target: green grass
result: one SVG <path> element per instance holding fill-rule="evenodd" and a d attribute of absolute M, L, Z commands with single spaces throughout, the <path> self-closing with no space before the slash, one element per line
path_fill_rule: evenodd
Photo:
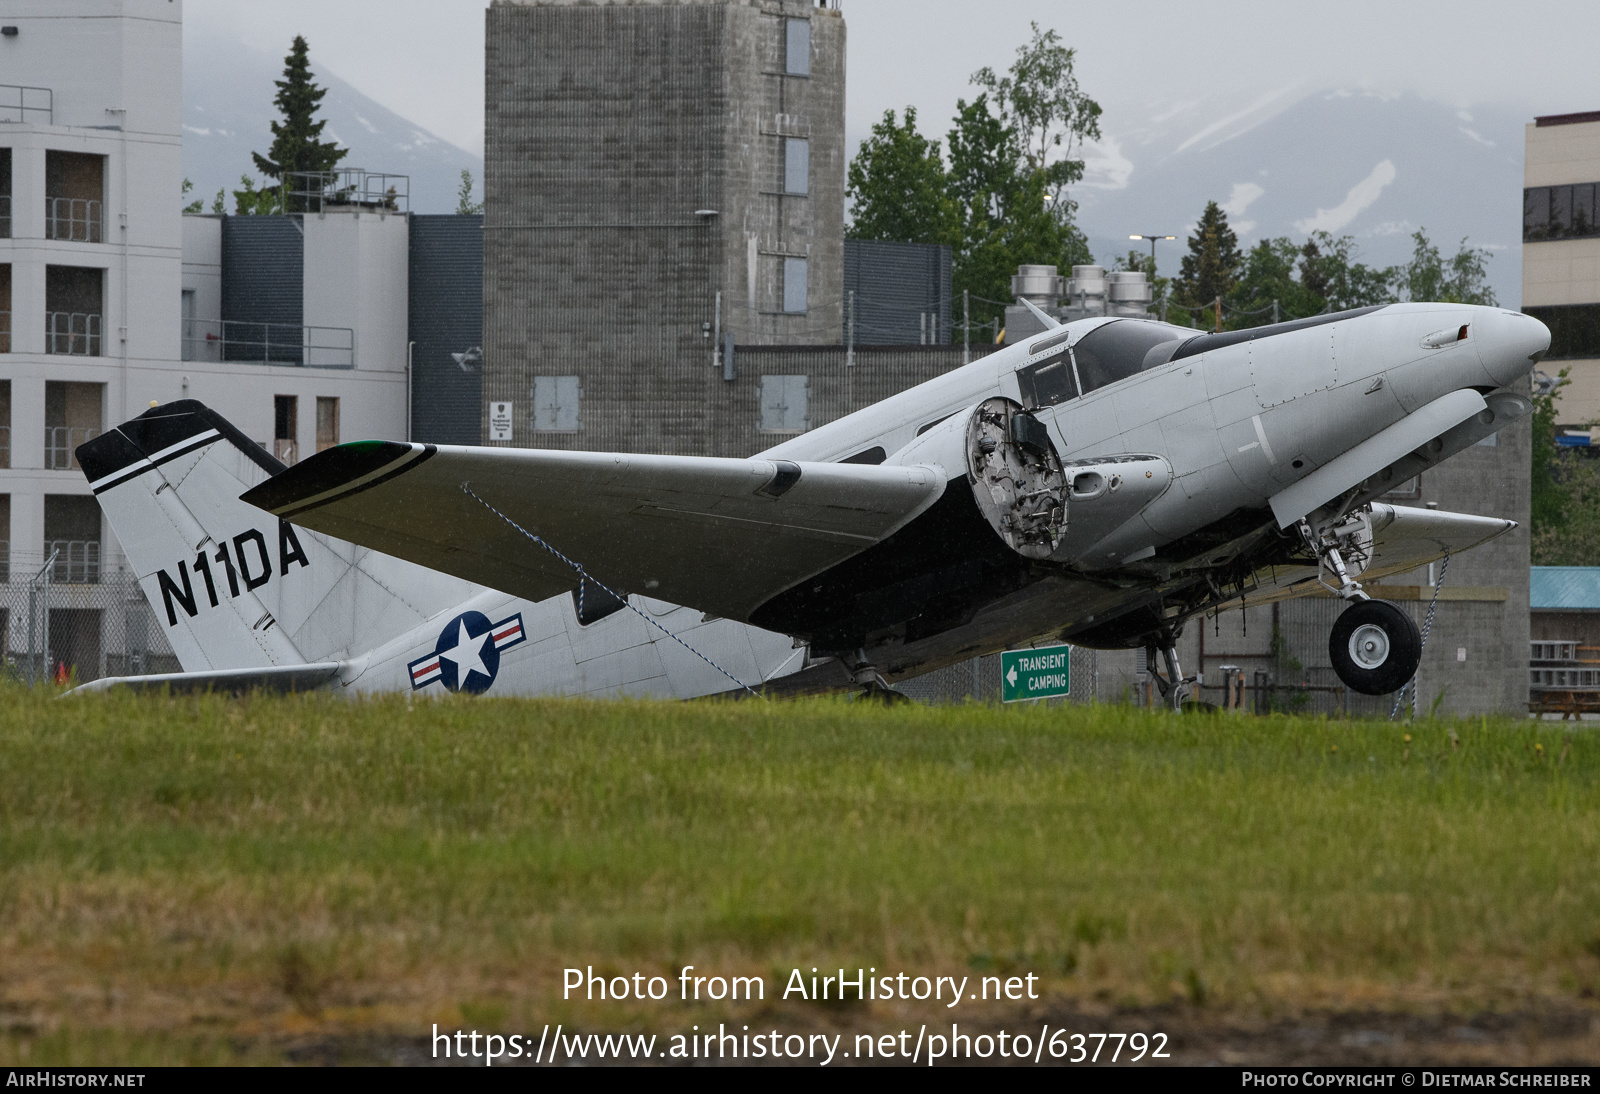
<path fill-rule="evenodd" d="M 1054 995 L 1119 1004 L 1261 1008 L 1483 1009 L 1579 1000 L 1600 986 L 1600 738 L 1549 723 L 1492 720 L 1401 725 L 1291 718 L 1176 717 L 1117 708 L 880 707 L 840 702 L 339 701 L 320 697 L 242 699 L 97 696 L 58 701 L 8 689 L 0 720 L 0 1061 L 248 1058 L 262 1039 L 537 1020 L 674 1025 L 667 1008 L 585 1010 L 559 1000 L 560 969 L 573 964 L 674 976 L 679 965 L 773 977 L 794 966 L 863 966 L 931 973 L 1036 971 Z"/>

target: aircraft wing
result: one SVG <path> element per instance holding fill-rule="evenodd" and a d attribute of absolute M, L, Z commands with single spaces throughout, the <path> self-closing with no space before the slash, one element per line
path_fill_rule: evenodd
<path fill-rule="evenodd" d="M 740 621 L 771 596 L 883 540 L 939 499 L 945 483 L 932 468 L 430 445 L 364 440 L 323 451 L 244 493 L 243 500 L 309 528 L 533 601 L 578 587 L 577 573 L 558 556 L 528 539 L 482 503 L 486 502 L 617 592 L 637 593 Z"/>
<path fill-rule="evenodd" d="M 104 677 L 78 686 L 66 694 L 75 695 L 124 688 L 140 691 L 170 690 L 173 694 L 212 691 L 224 694 L 239 694 L 254 690 L 282 693 L 318 690 L 335 682 L 345 662 L 319 662 L 306 664 L 117 677 Z"/>

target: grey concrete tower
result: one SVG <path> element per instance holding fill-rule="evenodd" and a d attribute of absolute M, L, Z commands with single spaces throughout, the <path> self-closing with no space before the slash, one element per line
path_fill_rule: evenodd
<path fill-rule="evenodd" d="M 806 0 L 701 0 L 577 3 L 570 0 L 496 0 L 487 12 L 484 267 L 484 440 L 499 445 L 732 455 L 749 428 L 729 428 L 723 418 L 750 403 L 746 377 L 725 378 L 719 339 L 750 346 L 837 342 L 842 321 L 845 25 L 838 12 Z M 487 407 L 494 402 L 513 403 L 511 440 L 492 440 Z"/>

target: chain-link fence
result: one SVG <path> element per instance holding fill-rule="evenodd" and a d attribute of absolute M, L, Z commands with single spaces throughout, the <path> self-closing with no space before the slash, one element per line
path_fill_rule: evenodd
<path fill-rule="evenodd" d="M 1045 702 L 1100 703 L 1140 703 L 1142 694 L 1141 651 L 1104 651 L 1072 647 L 1069 660 L 1070 690 L 1065 698 Z M 969 700 L 998 703 L 1001 698 L 1001 655 L 995 654 L 972 659 L 896 683 L 895 689 L 917 701 L 932 704 L 959 703 Z"/>
<path fill-rule="evenodd" d="M 92 570 L 57 551 L 48 558 L 11 558 L 7 580 L 0 584 L 0 636 L 8 674 L 27 683 L 83 683 L 106 676 L 139 675 L 182 671 L 177 659 L 133 574 L 125 571 L 104 572 L 96 564 Z"/>

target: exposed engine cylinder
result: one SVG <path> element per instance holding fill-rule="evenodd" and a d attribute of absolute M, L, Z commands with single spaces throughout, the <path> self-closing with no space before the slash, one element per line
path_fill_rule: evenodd
<path fill-rule="evenodd" d="M 1060 460 L 1044 425 L 1011 399 L 997 396 L 979 404 L 968 420 L 966 439 L 968 473 L 977 506 L 994 529 L 1012 549 L 1028 559 L 1048 559 L 1067 530 L 1067 483 Z"/>

